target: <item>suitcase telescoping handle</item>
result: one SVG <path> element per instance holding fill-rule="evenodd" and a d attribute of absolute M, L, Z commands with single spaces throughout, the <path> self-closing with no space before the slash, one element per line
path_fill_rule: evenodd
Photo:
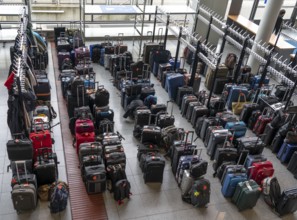
<path fill-rule="evenodd" d="M 204 149 L 196 147 L 193 152 L 194 157 L 196 155 L 197 155 L 199 160 L 201 158 L 202 150 Z"/>
<path fill-rule="evenodd" d="M 169 103 L 171 103 L 171 117 L 173 114 L 173 110 L 174 104 L 173 100 L 169 100 L 168 102 L 167 100 L 167 110 L 168 108 Z"/>
<path fill-rule="evenodd" d="M 185 141 L 185 147 L 187 147 L 187 146 L 192 144 L 193 143 L 194 135 L 194 131 L 186 131 L 185 134 L 185 138 L 184 143 Z M 189 140 L 189 136 L 191 136 L 190 141 L 187 140 Z"/>
<path fill-rule="evenodd" d="M 16 168 L 17 178 L 18 183 L 20 184 L 20 178 L 18 165 L 23 165 L 24 167 L 25 175 L 27 183 L 29 182 L 28 179 L 28 175 L 26 165 L 26 161 L 22 160 L 24 161 L 15 161 Z"/>

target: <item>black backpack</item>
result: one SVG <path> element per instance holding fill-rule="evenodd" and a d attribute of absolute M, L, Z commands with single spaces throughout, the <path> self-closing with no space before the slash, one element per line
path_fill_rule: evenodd
<path fill-rule="evenodd" d="M 131 187 L 130 183 L 127 179 L 123 179 L 118 181 L 117 182 L 115 185 L 114 194 L 114 198 L 118 203 L 120 206 L 123 202 L 122 200 L 126 198 L 130 199 L 130 197 L 132 194 L 130 191 Z"/>
<path fill-rule="evenodd" d="M 95 101 L 94 101 L 96 106 L 99 107 L 107 106 L 109 103 L 110 94 L 109 94 L 108 90 L 105 89 L 103 85 L 99 86 L 98 87 L 98 88 L 95 94 Z"/>

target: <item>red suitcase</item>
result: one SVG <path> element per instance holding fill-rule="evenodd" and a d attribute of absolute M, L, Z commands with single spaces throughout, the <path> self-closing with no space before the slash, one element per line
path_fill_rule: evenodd
<path fill-rule="evenodd" d="M 51 135 L 49 130 L 43 130 L 39 131 L 35 131 L 31 133 L 30 132 L 29 138 L 31 139 L 33 146 L 33 158 L 35 162 L 38 155 L 38 149 L 43 148 L 52 148 L 52 140 Z"/>
<path fill-rule="evenodd" d="M 258 117 L 258 118 L 254 127 L 253 130 L 254 133 L 259 136 L 259 135 L 263 134 L 263 133 L 265 129 L 266 125 L 272 121 L 272 117 L 270 116 L 269 111 L 268 109 L 264 109 L 262 115 Z"/>
<path fill-rule="evenodd" d="M 253 163 L 249 170 L 250 170 L 250 175 L 249 173 L 250 179 L 256 180 L 254 181 L 258 183 L 257 184 L 261 185 L 263 180 L 268 177 L 269 177 L 273 176 L 274 172 L 273 164 L 269 161 L 265 161 L 263 162 L 259 162 Z"/>
<path fill-rule="evenodd" d="M 93 121 L 87 118 L 84 119 L 77 119 L 75 123 L 75 133 L 94 132 L 94 125 Z"/>
<path fill-rule="evenodd" d="M 81 143 L 95 142 L 95 133 L 93 132 L 86 132 L 82 133 L 76 133 L 75 136 L 76 143 L 75 144 L 76 150 L 78 155 L 79 151 L 79 147 Z"/>
<path fill-rule="evenodd" d="M 76 64 L 78 64 L 80 60 L 81 61 L 85 60 L 85 58 L 90 58 L 90 52 L 88 48 L 84 47 L 80 47 L 76 49 L 75 50 L 75 60 Z"/>

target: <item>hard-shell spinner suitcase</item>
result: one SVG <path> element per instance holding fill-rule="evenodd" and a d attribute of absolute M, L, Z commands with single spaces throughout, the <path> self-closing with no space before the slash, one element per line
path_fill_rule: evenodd
<path fill-rule="evenodd" d="M 7 144 L 6 142 L 8 156 L 9 160 L 15 161 L 20 160 L 32 160 L 33 156 L 33 147 L 32 143 L 30 139 L 21 136 L 20 134 L 19 139 L 16 134 L 11 136 L 13 136 L 13 138 L 12 140 L 8 140 Z"/>
<path fill-rule="evenodd" d="M 211 134 L 213 130 L 227 130 L 225 129 L 221 126 L 209 126 L 206 131 L 204 141 L 204 146 L 207 147 L 210 139 Z"/>
<path fill-rule="evenodd" d="M 193 128 L 194 127 L 195 127 L 197 121 L 199 117 L 201 117 L 205 115 L 208 116 L 209 114 L 209 110 L 206 106 L 202 105 L 204 106 L 199 105 L 201 106 L 197 105 L 199 106 L 195 106 L 193 109 L 193 111 L 191 117 L 191 121 L 190 119 Z"/>
<path fill-rule="evenodd" d="M 283 163 L 288 163 L 290 160 L 294 152 L 297 151 L 297 145 L 295 144 L 290 144 L 286 143 L 286 142 L 285 140 L 281 147 L 277 155 L 277 158 Z"/>
<path fill-rule="evenodd" d="M 268 123 L 265 128 L 264 131 L 263 136 L 261 138 L 263 142 L 266 146 L 269 146 L 271 143 L 273 139 L 276 134 L 278 129 L 273 127 L 272 127 L 270 123 Z"/>
<path fill-rule="evenodd" d="M 161 154 L 157 153 L 153 153 L 153 155 L 151 154 L 146 154 L 144 164 L 144 168 L 143 173 L 144 181 L 145 183 L 150 182 L 158 182 L 162 183 L 163 181 L 163 175 L 165 164 L 165 159 Z"/>
<path fill-rule="evenodd" d="M 24 183 L 15 184 L 12 189 L 11 196 L 14 207 L 15 210 L 19 213 L 22 211 L 32 210 L 36 208 L 37 204 L 37 194 L 36 185 L 30 183 L 28 180 Z M 23 175 L 27 176 L 28 175 L 24 161 L 16 161 L 16 166 L 20 165 L 18 164 L 23 164 L 25 168 L 25 174 Z M 21 180 L 20 179 L 20 176 L 18 170 L 18 166 L 17 169 L 17 181 Z"/>
<path fill-rule="evenodd" d="M 265 161 L 263 162 L 256 162 L 252 164 L 252 169 L 250 169 L 249 177 L 257 182 L 257 184 L 261 185 L 264 178 L 273 176 L 274 172 L 273 164 L 269 161 Z"/>
<path fill-rule="evenodd" d="M 275 137 L 274 137 L 270 146 L 271 149 L 273 153 L 278 153 L 284 141 L 285 137 L 284 137 L 278 133 L 277 133 Z"/>
<path fill-rule="evenodd" d="M 232 133 L 225 129 L 222 130 L 213 130 L 211 133 L 209 141 L 207 147 L 207 153 L 210 157 L 211 160 L 213 160 L 216 152 L 219 147 L 220 144 L 222 144 L 224 148 L 224 144 L 228 141 L 227 140 L 232 137 Z"/>
<path fill-rule="evenodd" d="M 55 161 L 53 159 L 49 159 L 43 156 L 44 155 L 39 155 L 38 158 L 34 164 L 34 172 L 36 176 L 38 185 L 39 186 L 46 184 L 50 184 L 56 181 L 57 177 L 57 173 Z"/>
<path fill-rule="evenodd" d="M 34 91 L 37 98 L 37 100 L 48 101 L 52 100 L 51 99 L 51 89 L 50 82 L 48 78 L 37 78 L 37 83 L 34 87 Z"/>
<path fill-rule="evenodd" d="M 194 107 L 199 105 L 199 102 L 191 102 L 189 105 L 185 116 L 188 121 L 189 122 L 190 122 L 192 114 Z"/>
<path fill-rule="evenodd" d="M 95 142 L 95 133 L 93 132 L 86 132 L 84 133 L 76 133 L 75 136 L 75 141 L 74 145 L 76 149 L 77 153 L 78 155 L 79 153 L 79 148 L 81 143 L 94 142 Z"/>
<path fill-rule="evenodd" d="M 167 110 L 168 108 L 168 104 L 171 103 L 172 107 L 171 106 L 171 111 L 170 115 L 166 112 L 165 114 L 161 114 L 157 119 L 157 127 L 158 125 L 161 129 L 169 126 L 174 125 L 175 119 L 173 113 L 173 109 L 174 105 L 173 101 L 167 101 Z"/>
<path fill-rule="evenodd" d="M 248 155 L 244 164 L 244 166 L 247 170 L 248 169 L 252 166 L 253 163 L 267 161 L 267 158 L 261 154 L 257 154 L 259 155 Z"/>
<path fill-rule="evenodd" d="M 74 50 L 75 52 L 75 61 L 77 65 L 80 61 L 84 61 L 86 57 L 87 58 L 90 58 L 90 52 L 88 48 L 84 47 L 79 47 Z"/>
<path fill-rule="evenodd" d="M 291 158 L 287 167 L 287 168 L 295 177 L 296 179 L 297 177 L 297 151 L 295 151 Z"/>
<path fill-rule="evenodd" d="M 282 216 L 286 214 L 293 213 L 297 210 L 297 189 L 295 188 L 291 188 L 293 189 L 288 189 L 284 190 L 279 200 L 278 201 L 275 209 L 278 214 Z"/>
<path fill-rule="evenodd" d="M 189 170 L 183 170 L 183 173 L 180 185 L 181 191 L 182 196 L 184 196 L 188 194 L 191 189 L 192 186 L 194 181 L 193 177 L 191 175 Z"/>
<path fill-rule="evenodd" d="M 248 176 L 247 178 L 246 169 L 242 167 L 244 166 L 238 165 L 240 166 L 236 165 L 232 167 L 228 168 L 227 166 L 225 170 L 225 175 L 223 175 L 222 180 L 222 187 L 221 191 L 224 196 L 227 197 L 232 197 L 234 194 L 237 184 L 241 182 L 247 181 Z"/>
<path fill-rule="evenodd" d="M 265 109 L 262 111 L 262 115 L 258 117 L 258 118 L 254 127 L 253 130 L 254 133 L 259 136 L 259 135 L 263 134 L 263 133 L 265 129 L 266 125 L 272 121 L 272 118 L 269 113 L 269 109 Z"/>
<path fill-rule="evenodd" d="M 181 106 L 184 95 L 189 94 L 193 94 L 193 88 L 188 86 L 184 86 L 182 87 L 178 87 L 177 97 L 176 99 L 176 103 L 179 107 Z"/>
<path fill-rule="evenodd" d="M 242 137 L 237 139 L 238 143 L 238 147 L 237 148 L 239 153 L 243 151 L 243 150 L 247 150 L 248 151 L 250 155 L 257 155 L 262 153 L 264 149 L 265 145 L 259 137 Z"/>
<path fill-rule="evenodd" d="M 246 124 L 242 121 L 238 121 L 240 122 L 230 122 L 226 123 L 225 128 L 230 130 L 233 134 L 235 138 L 239 138 L 245 136 L 247 129 Z"/>
<path fill-rule="evenodd" d="M 102 144 L 99 142 L 87 142 L 89 143 L 84 143 L 80 144 L 79 149 L 79 159 L 81 165 L 82 163 L 83 157 L 89 155 L 97 155 L 102 156 L 103 152 Z"/>
<path fill-rule="evenodd" d="M 33 159 L 36 159 L 37 157 L 37 153 L 38 149 L 46 147 L 47 148 L 52 148 L 52 140 L 50 131 L 48 130 L 41 129 L 41 131 L 37 131 L 31 132 L 29 136 L 32 142 L 33 146 Z"/>
<path fill-rule="evenodd" d="M 106 189 L 106 175 L 105 166 L 102 164 L 98 164 L 100 165 L 86 166 L 84 168 L 84 178 L 86 189 L 88 194 L 95 194 L 104 192 Z"/>
<path fill-rule="evenodd" d="M 199 136 L 203 142 L 205 139 L 206 132 L 208 127 L 213 126 L 219 126 L 219 123 L 216 117 L 204 117 L 202 126 L 199 133 Z"/>
<path fill-rule="evenodd" d="M 178 87 L 182 87 L 184 84 L 184 77 L 183 75 L 178 73 L 179 74 L 176 74 L 172 75 L 167 78 L 168 90 L 168 94 L 170 99 L 176 100 L 177 95 L 177 91 Z"/>
<path fill-rule="evenodd" d="M 254 208 L 252 207 L 256 206 L 258 200 L 261 194 L 261 190 L 258 184 L 253 180 L 249 180 L 244 182 L 239 182 L 237 186 L 236 187 L 235 192 L 232 198 L 232 202 L 236 205 L 239 211 L 243 211 L 244 210 Z"/>
<path fill-rule="evenodd" d="M 186 155 L 191 155 L 193 154 L 196 147 L 197 146 L 193 144 L 193 141 L 194 131 L 187 131 L 184 140 L 179 142 L 179 144 L 174 144 L 172 147 L 172 159 L 171 163 L 172 169 L 173 174 L 176 175 L 176 172 L 177 170 L 180 157 Z M 190 139 L 189 137 L 190 135 Z"/>
<path fill-rule="evenodd" d="M 186 115 L 187 109 L 189 105 L 190 102 L 197 102 L 198 100 L 196 96 L 192 95 L 184 95 L 182 100 L 181 109 L 181 115 L 184 117 Z"/>

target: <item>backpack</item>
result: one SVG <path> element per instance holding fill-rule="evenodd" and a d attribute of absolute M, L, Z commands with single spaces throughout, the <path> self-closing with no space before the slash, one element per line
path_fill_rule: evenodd
<path fill-rule="evenodd" d="M 232 53 L 229 53 L 226 58 L 225 61 L 225 66 L 229 69 L 234 69 L 234 67 L 237 61 L 237 57 L 236 54 Z"/>
<path fill-rule="evenodd" d="M 275 208 L 279 199 L 281 195 L 281 191 L 279 183 L 276 177 L 267 177 L 262 181 L 262 185 L 264 197 L 264 201 L 272 208 Z"/>
<path fill-rule="evenodd" d="M 108 177 L 111 181 L 111 187 L 109 189 L 110 192 L 113 192 L 115 190 L 116 184 L 119 181 L 127 178 L 125 171 L 125 164 L 118 164 L 114 165 L 110 165 L 107 167 L 107 171 Z"/>
<path fill-rule="evenodd" d="M 182 200 L 196 207 L 204 207 L 209 203 L 210 199 L 210 184 L 209 180 L 202 178 L 197 180 L 193 183 L 193 184 L 191 189 L 188 195 L 182 196 Z"/>
<path fill-rule="evenodd" d="M 50 199 L 50 206 L 49 206 L 51 213 L 57 213 L 62 211 L 66 209 L 67 205 L 68 198 L 69 194 L 69 188 L 67 183 L 63 182 L 59 182 L 57 183 L 53 183 L 50 192 L 51 192 Z"/>
<path fill-rule="evenodd" d="M 95 94 L 95 101 L 94 101 L 96 106 L 99 107 L 107 106 L 109 103 L 110 94 L 109 94 L 108 90 L 105 89 L 104 86 L 99 86 Z"/>
<path fill-rule="evenodd" d="M 126 198 L 130 199 L 130 197 L 132 194 L 130 191 L 131 187 L 130 183 L 127 179 L 124 179 L 117 181 L 115 185 L 114 194 L 114 198 L 118 203 L 119 205 L 123 204 L 123 202 L 122 200 Z"/>

